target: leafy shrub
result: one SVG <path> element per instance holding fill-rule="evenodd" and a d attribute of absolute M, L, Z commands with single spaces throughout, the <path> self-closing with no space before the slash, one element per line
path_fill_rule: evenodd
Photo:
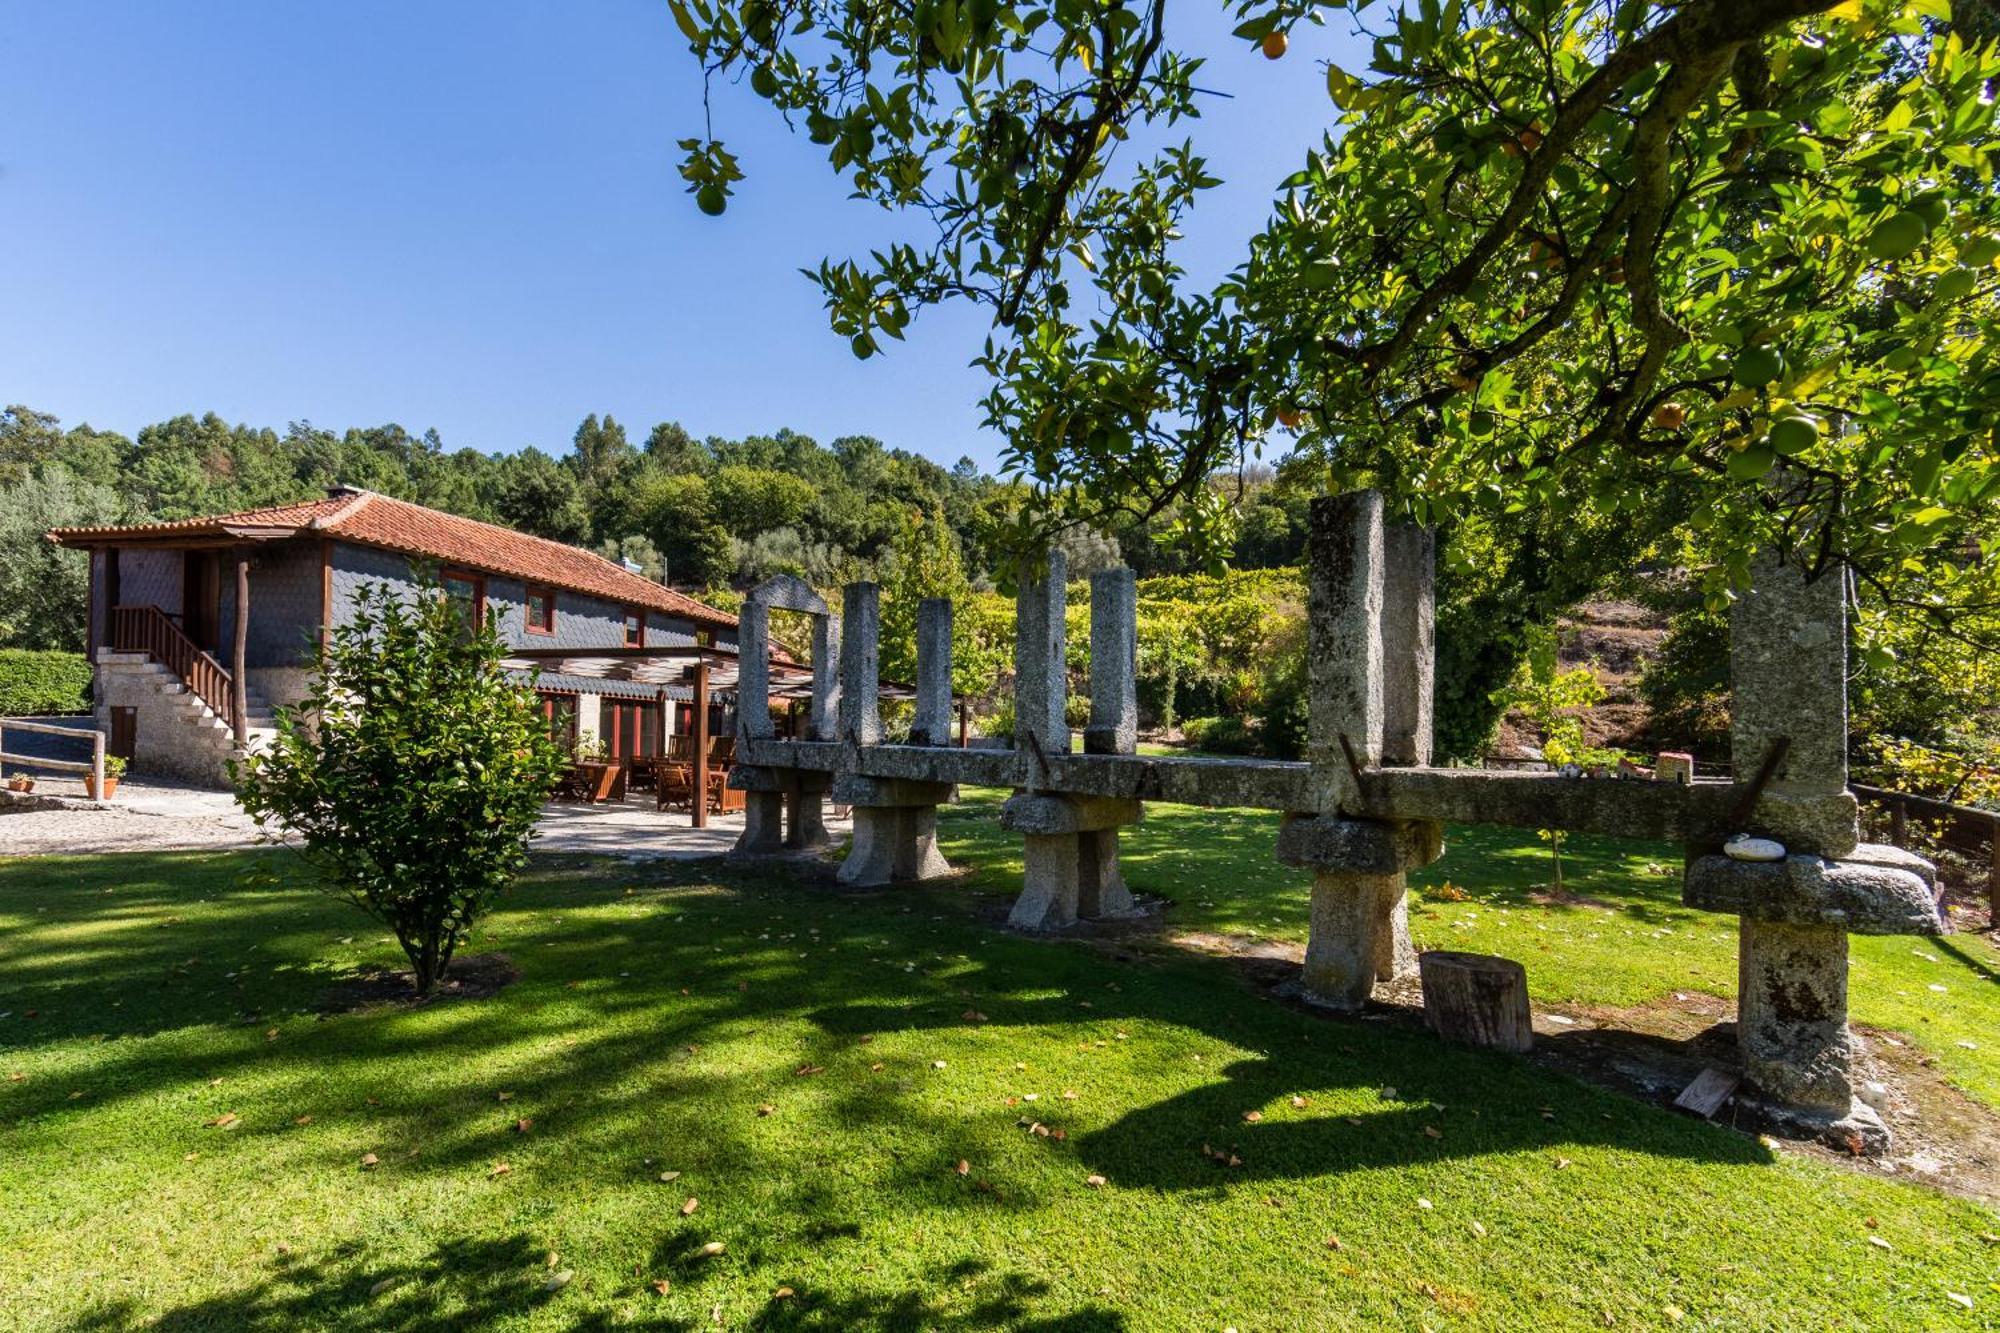
<path fill-rule="evenodd" d="M 91 666 L 83 654 L 58 651 L 0 649 L 0 716 L 32 716 L 87 712 L 91 706 Z"/>
<path fill-rule="evenodd" d="M 501 672 L 503 649 L 491 619 L 469 631 L 457 606 L 433 586 L 406 603 L 385 585 L 365 585 L 357 595 L 353 613 L 319 652 L 314 687 L 299 707 L 280 711 L 278 734 L 268 749 L 232 766 L 239 798 L 261 827 L 271 821 L 301 838 L 303 855 L 333 891 L 391 929 L 411 963 L 418 995 L 427 995 L 444 973 L 462 937 L 522 865 L 534 825 L 564 763 L 530 691 Z"/>
<path fill-rule="evenodd" d="M 1186 719 L 1182 724 L 1181 730 L 1184 741 L 1190 748 L 1214 754 L 1251 755 L 1262 753 L 1260 739 L 1257 733 L 1244 718 L 1233 716 L 1211 716 Z"/>

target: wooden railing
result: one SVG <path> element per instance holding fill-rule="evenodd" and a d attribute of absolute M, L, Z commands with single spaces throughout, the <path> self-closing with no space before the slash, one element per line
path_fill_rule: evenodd
<path fill-rule="evenodd" d="M 1891 842 L 1898 847 L 1908 846 L 1908 822 L 1911 816 L 1934 822 L 1940 843 L 1973 857 L 1983 851 L 1988 859 L 1989 927 L 2000 927 L 2000 813 L 1914 794 L 1850 783 L 1850 790 L 1862 801 L 1883 807 L 1891 814 Z"/>
<path fill-rule="evenodd" d="M 21 719 L 0 720 L 0 760 L 18 765 L 87 775 L 90 783 L 90 792 L 95 797 L 103 793 L 105 746 L 105 734 L 100 730 L 87 730 Z M 23 753 L 9 753 L 5 747 L 5 734 L 10 731 L 49 735 L 81 742 L 88 741 L 92 748 L 92 758 L 87 762 L 55 759 Z"/>
<path fill-rule="evenodd" d="M 197 646 L 160 608 L 151 605 L 115 606 L 111 612 L 110 647 L 119 652 L 145 652 L 177 675 L 233 731 L 239 731 L 232 675 L 214 657 Z"/>

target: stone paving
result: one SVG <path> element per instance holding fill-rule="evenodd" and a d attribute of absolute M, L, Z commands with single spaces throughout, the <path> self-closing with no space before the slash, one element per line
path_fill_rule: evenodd
<path fill-rule="evenodd" d="M 256 826 L 230 793 L 126 779 L 110 802 L 85 801 L 80 781 L 39 778 L 33 802 L 0 802 L 0 857 L 246 847 L 259 842 Z M 660 813 L 648 799 L 632 798 L 619 805 L 551 804 L 546 810 L 533 848 L 539 852 L 598 854 L 634 859 L 692 859 L 726 854 L 735 846 L 744 828 L 741 814 L 713 816 L 707 829 L 691 829 L 686 813 Z M 847 833 L 846 821 L 831 820 L 834 836 Z"/>

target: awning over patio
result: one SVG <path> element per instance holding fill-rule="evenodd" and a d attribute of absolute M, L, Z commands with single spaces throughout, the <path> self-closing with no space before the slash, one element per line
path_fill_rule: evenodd
<path fill-rule="evenodd" d="M 740 670 L 738 654 L 730 648 L 709 646 L 673 646 L 669 647 L 543 648 L 511 649 L 501 665 L 517 671 L 541 670 L 545 678 L 611 682 L 673 691 L 696 689 L 698 669 L 705 667 L 707 694 L 734 694 L 738 685 Z M 774 654 L 770 663 L 770 697 L 775 701 L 802 701 L 812 697 L 812 667 Z M 914 700 L 914 687 L 884 680 L 878 687 L 881 699 Z"/>

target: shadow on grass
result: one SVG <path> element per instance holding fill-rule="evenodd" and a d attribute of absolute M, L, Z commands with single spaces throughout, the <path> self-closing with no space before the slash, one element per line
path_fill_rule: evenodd
<path fill-rule="evenodd" d="M 317 1260 L 276 1257 L 253 1282 L 224 1295 L 152 1312 L 127 1299 L 110 1303 L 59 1326 L 63 1333 L 123 1333 L 141 1328 L 169 1333 L 215 1330 L 363 1329 L 405 1333 L 479 1328 L 548 1308 L 563 1327 L 576 1330 L 639 1329 L 678 1333 L 715 1326 L 715 1321 L 605 1308 L 610 1300 L 655 1301 L 660 1297 L 636 1276 L 629 1291 L 590 1290 L 585 1279 L 552 1291 L 543 1249 L 519 1233 L 505 1238 L 445 1241 L 419 1261 L 358 1266 L 358 1247 L 345 1247 Z M 1117 1333 L 1128 1326 L 1122 1314 L 1100 1307 L 1042 1316 L 1035 1307 L 1051 1294 L 1049 1284 L 1016 1272 L 997 1273 L 983 1260 L 967 1257 L 925 1273 L 933 1291 L 979 1289 L 969 1306 L 919 1290 L 807 1291 L 769 1300 L 737 1327 L 777 1330 L 1009 1330 L 1013 1333 Z M 702 1284 L 704 1262 L 677 1240 L 663 1243 L 653 1269 L 668 1274 L 676 1292 Z"/>

